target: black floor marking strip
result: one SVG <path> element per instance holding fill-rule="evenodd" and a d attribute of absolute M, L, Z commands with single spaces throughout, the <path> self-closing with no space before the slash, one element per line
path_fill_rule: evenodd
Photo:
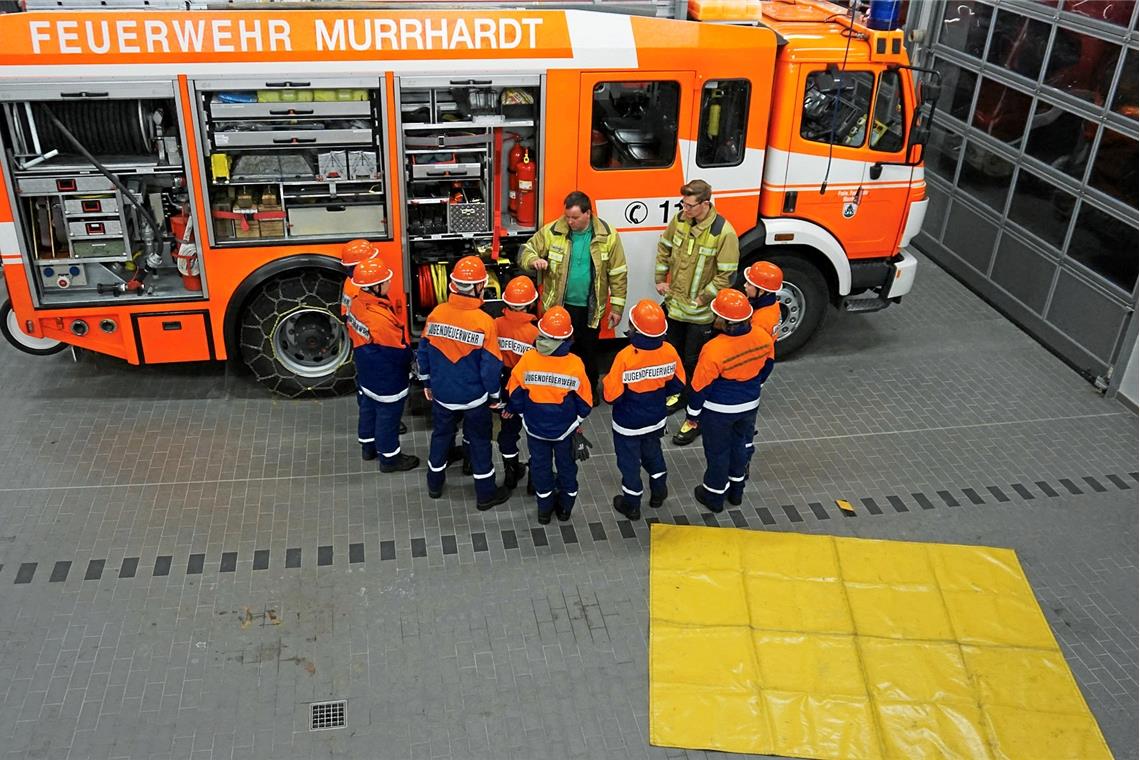
<path fill-rule="evenodd" d="M 127 557 L 122 560 L 119 574 L 119 578 L 133 578 L 136 574 L 139 561 L 139 557 Z"/>
<path fill-rule="evenodd" d="M 157 577 L 168 576 L 170 572 L 170 568 L 172 563 L 172 555 L 161 555 L 156 558 L 152 576 Z"/>
<path fill-rule="evenodd" d="M 221 556 L 219 567 L 219 571 L 223 573 L 228 573 L 236 571 L 237 557 L 237 552 L 224 552 Z"/>
<path fill-rule="evenodd" d="M 188 556 L 186 575 L 199 574 L 203 573 L 205 555 L 202 553 L 195 553 Z"/>
<path fill-rule="evenodd" d="M 899 496 L 892 495 L 887 497 L 888 501 L 894 509 L 896 513 L 900 513 L 909 512 L 909 508 L 905 504 Z"/>
<path fill-rule="evenodd" d="M 963 494 L 975 505 L 981 505 L 985 503 L 984 499 L 972 488 L 962 489 Z"/>
<path fill-rule="evenodd" d="M 1010 486 L 1023 500 L 1035 500 L 1034 496 L 1024 485 L 1017 483 Z"/>
<path fill-rule="evenodd" d="M 302 557 L 302 548 L 287 548 L 286 553 L 286 560 L 285 564 L 286 568 L 297 568 L 301 567 Z"/>
<path fill-rule="evenodd" d="M 268 569 L 270 560 L 270 550 L 254 550 L 253 570 L 263 570 Z"/>
<path fill-rule="evenodd" d="M 871 515 L 881 515 L 882 511 L 873 498 L 863 498 L 861 501 Z"/>
<path fill-rule="evenodd" d="M 831 518 L 822 504 L 817 502 L 811 502 L 808 506 L 817 520 L 826 520 Z"/>
<path fill-rule="evenodd" d="M 1102 493 L 1108 490 L 1101 483 L 1091 476 L 1085 476 L 1082 478 L 1096 493 Z"/>
<path fill-rule="evenodd" d="M 997 486 L 987 486 L 987 490 L 992 494 L 999 503 L 1005 503 L 1010 501 L 1009 497 Z"/>
<path fill-rule="evenodd" d="M 560 525 L 560 532 L 564 544 L 575 544 L 579 542 L 573 525 L 568 524 Z"/>
<path fill-rule="evenodd" d="M 85 573 L 84 580 L 99 580 L 101 577 L 107 560 L 100 559 L 98 560 L 90 560 L 87 569 Z"/>
<path fill-rule="evenodd" d="M 514 530 L 508 530 L 502 530 L 501 532 L 504 548 L 508 550 L 518 548 L 518 541 Z"/>
<path fill-rule="evenodd" d="M 1123 490 L 1130 490 L 1130 486 L 1122 479 L 1116 475 L 1111 474 L 1106 476 L 1118 489 Z"/>
<path fill-rule="evenodd" d="M 1036 481 L 1035 484 L 1047 497 L 1053 498 L 1059 495 L 1046 481 Z"/>
<path fill-rule="evenodd" d="M 707 512 L 702 512 L 702 519 L 706 526 L 711 527 L 719 527 L 720 525 L 716 517 L 713 513 Z"/>
<path fill-rule="evenodd" d="M 768 509 L 764 507 L 756 507 L 755 509 L 763 524 L 766 525 L 774 525 L 777 523 Z"/>
<path fill-rule="evenodd" d="M 49 581 L 50 582 L 62 582 L 66 581 L 72 563 L 69 561 L 57 561 L 54 565 Z"/>
<path fill-rule="evenodd" d="M 350 564 L 363 563 L 365 560 L 365 543 L 353 543 L 349 545 L 349 560 Z"/>
<path fill-rule="evenodd" d="M 1129 473 L 1130 477 L 1131 477 L 1139 482 L 1140 482 L 1140 472 L 1134 471 Z"/>
<path fill-rule="evenodd" d="M 660 522 L 660 519 L 656 517 L 647 517 L 645 520 L 646 524 L 649 525 L 655 524 Z"/>
<path fill-rule="evenodd" d="M 427 557 L 426 538 L 413 538 L 411 541 L 411 554 L 413 558 Z M 323 564 L 331 564 L 331 547 L 326 548 L 330 548 L 329 557 L 329 562 Z M 318 564 L 322 564 L 319 557 Z M 327 547 L 322 547 L 320 548 L 323 549 Z"/>
<path fill-rule="evenodd" d="M 382 541 L 380 547 L 380 557 L 381 561 L 396 560 L 396 541 Z"/>
<path fill-rule="evenodd" d="M 938 490 L 937 495 L 950 507 L 958 507 L 960 504 L 949 491 L 943 490 Z"/>
<path fill-rule="evenodd" d="M 533 527 L 531 530 L 532 541 L 535 547 L 545 547 L 549 544 L 545 528 L 543 527 Z"/>
<path fill-rule="evenodd" d="M 31 562 L 29 563 L 21 563 L 14 582 L 17 584 L 25 584 L 30 583 L 34 576 L 39 563 Z"/>
<path fill-rule="evenodd" d="M 329 545 L 325 545 L 323 546 L 318 546 L 317 557 L 317 562 L 318 566 L 331 566 L 333 563 L 333 546 Z M 413 539 L 413 546 L 415 545 L 415 541 Z M 422 543 L 424 539 L 419 539 Z"/>
<path fill-rule="evenodd" d="M 734 527 L 741 528 L 747 528 L 748 524 L 746 519 L 742 512 L 734 509 L 735 510 L 729 510 L 728 514 L 733 523 Z"/>
<path fill-rule="evenodd" d="M 473 549 L 475 553 L 483 552 L 487 552 L 489 547 L 488 546 L 486 534 L 481 532 L 479 533 L 472 533 L 472 539 Z"/>
<path fill-rule="evenodd" d="M 930 510 L 936 507 L 925 494 L 916 492 L 911 494 L 911 495 L 923 510 Z"/>
<path fill-rule="evenodd" d="M 454 555 L 458 553 L 457 540 L 456 535 L 441 535 L 441 548 L 444 555 Z M 363 561 L 363 556 L 361 556 L 361 561 Z"/>
<path fill-rule="evenodd" d="M 590 522 L 589 527 L 592 539 L 596 542 L 599 541 L 607 541 L 607 536 L 603 524 L 599 522 Z"/>
<path fill-rule="evenodd" d="M 1063 478 L 1058 481 L 1073 495 L 1080 495 L 1084 492 L 1074 483 L 1069 479 Z"/>
<path fill-rule="evenodd" d="M 632 524 L 627 520 L 622 520 L 618 523 L 619 531 L 622 537 L 627 539 L 636 537 L 636 533 Z"/>
<path fill-rule="evenodd" d="M 782 509 L 790 521 L 794 523 L 803 522 L 803 518 L 793 505 L 782 505 Z"/>

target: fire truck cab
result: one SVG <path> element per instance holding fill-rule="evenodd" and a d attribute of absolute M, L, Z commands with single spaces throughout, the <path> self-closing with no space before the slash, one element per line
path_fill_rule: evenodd
<path fill-rule="evenodd" d="M 785 270 L 778 352 L 785 358 L 809 340 L 830 304 L 865 312 L 895 303 L 911 289 L 916 261 L 904 248 L 921 226 L 926 204 L 922 157 L 937 87 L 909 67 L 901 30 L 873 2 L 863 15 L 823 0 L 635 1 L 621 3 L 617 12 L 542 9 L 542 3 L 472 3 L 458 11 L 379 2 L 375 7 L 159 0 L 108 9 L 87 0 L 26 0 L 26 11 L 0 15 L 0 255 L 10 300 L 1 308 L 0 327 L 12 345 L 31 353 L 50 353 L 71 345 L 141 363 L 237 359 L 271 390 L 290 397 L 342 393 L 352 389 L 354 368 L 337 305 L 345 273 L 338 259 L 342 243 L 360 237 L 373 241 L 402 282 L 412 338 L 435 303 L 445 298 L 448 268 L 464 254 L 483 255 L 492 274 L 487 293 L 492 308 L 526 238 L 562 212 L 562 198 L 576 188 L 593 197 L 597 214 L 620 232 L 628 261 L 629 304 L 654 295 L 653 272 L 657 239 L 679 207 L 678 188 L 689 179 L 703 178 L 714 187 L 713 203 L 740 234 L 742 267 L 767 258 Z"/>

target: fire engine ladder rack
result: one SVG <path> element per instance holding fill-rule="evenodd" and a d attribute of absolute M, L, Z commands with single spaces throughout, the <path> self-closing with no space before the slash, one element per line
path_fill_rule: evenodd
<path fill-rule="evenodd" d="M 72 9 L 95 10 L 149 9 L 160 10 L 215 10 L 232 9 L 253 10 L 269 8 L 276 10 L 290 9 L 425 10 L 490 10 L 505 9 L 556 10 L 573 9 L 665 18 L 687 18 L 687 0 L 532 0 L 528 2 L 512 2 L 508 0 L 468 0 L 464 2 L 409 0 L 282 0 L 24 0 L 23 5 L 27 11 Z"/>

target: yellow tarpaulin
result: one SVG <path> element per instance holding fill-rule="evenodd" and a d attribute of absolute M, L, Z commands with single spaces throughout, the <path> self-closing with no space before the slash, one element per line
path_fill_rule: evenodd
<path fill-rule="evenodd" d="M 1112 757 L 1034 597 L 1014 552 L 1009 549 L 886 541 L 656 524 L 652 525 L 650 603 L 650 740 L 653 745 L 814 758 L 1093 760 Z"/>

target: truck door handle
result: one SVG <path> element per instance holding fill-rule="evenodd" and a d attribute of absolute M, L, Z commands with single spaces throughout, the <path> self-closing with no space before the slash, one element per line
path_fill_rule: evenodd
<path fill-rule="evenodd" d="M 874 180 L 878 180 L 881 176 L 883 171 L 883 165 L 880 163 L 876 163 L 871 166 L 869 170 L 869 175 L 870 179 Z"/>

